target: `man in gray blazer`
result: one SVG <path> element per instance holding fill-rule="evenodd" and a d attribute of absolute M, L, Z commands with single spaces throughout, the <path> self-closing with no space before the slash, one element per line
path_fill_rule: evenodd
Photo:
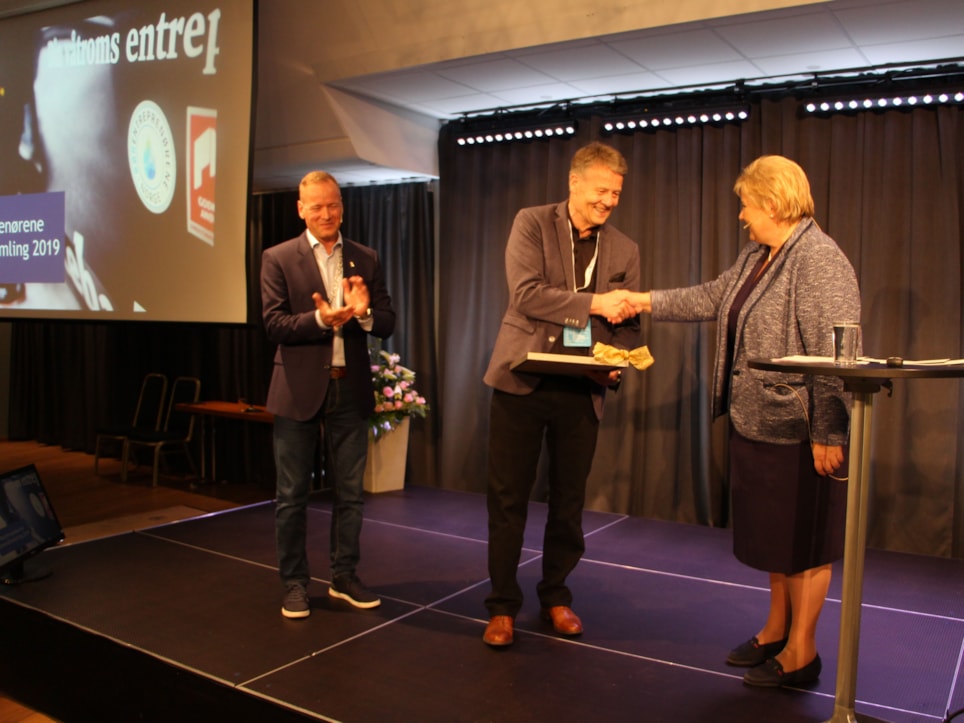
<path fill-rule="evenodd" d="M 367 340 L 369 334 L 386 339 L 394 330 L 395 314 L 376 252 L 342 237 L 340 230 L 343 214 L 341 191 L 335 179 L 325 172 L 312 172 L 305 176 L 299 187 L 298 213 L 308 227 L 301 235 L 263 251 L 261 282 L 264 324 L 268 340 L 277 345 L 266 407 L 274 416 L 274 449 L 276 468 L 276 536 L 280 575 L 285 591 L 281 614 L 294 620 L 311 614 L 307 589 L 310 577 L 306 547 L 306 510 L 315 464 L 315 453 L 322 425 L 324 431 L 326 470 L 333 472 L 334 498 L 331 525 L 331 583 L 328 594 L 361 608 L 377 607 L 381 601 L 361 583 L 355 571 L 359 560 L 363 499 L 363 478 L 368 446 L 368 419 L 375 407 Z"/>
<path fill-rule="evenodd" d="M 482 640 L 493 647 L 512 644 L 514 620 L 524 599 L 517 578 L 528 504 L 545 438 L 549 457 L 548 514 L 544 536 L 542 578 L 537 587 L 542 616 L 561 635 L 579 635 L 583 625 L 571 608 L 572 594 L 565 581 L 585 551 L 581 520 L 587 478 L 591 468 L 606 389 L 619 385 L 619 372 L 596 372 L 581 376 L 525 374 L 509 368 L 532 351 L 589 356 L 596 341 L 630 350 L 639 343 L 639 317 L 626 297 L 640 287 L 640 259 L 636 243 L 606 223 L 620 197 L 627 164 L 620 152 L 603 143 L 592 143 L 575 152 L 569 174 L 569 199 L 560 203 L 524 209 L 517 214 L 505 249 L 509 302 L 484 380 L 494 390 L 491 401 L 487 500 L 489 520 L 488 563 L 492 589 L 485 602 L 490 618 Z"/>

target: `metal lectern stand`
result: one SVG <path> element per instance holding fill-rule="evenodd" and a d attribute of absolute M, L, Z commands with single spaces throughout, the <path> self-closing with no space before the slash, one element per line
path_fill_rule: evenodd
<path fill-rule="evenodd" d="M 891 378 L 964 378 L 964 364 L 888 366 L 879 362 L 861 363 L 853 367 L 837 367 L 830 361 L 811 361 L 797 357 L 792 359 L 754 359 L 749 361 L 750 368 L 770 371 L 842 377 L 846 391 L 853 392 L 854 400 L 851 418 L 848 494 L 843 572 L 839 648 L 834 711 L 828 723 L 857 723 L 855 710 L 857 668 L 860 628 L 862 592 L 867 531 L 867 511 L 870 481 L 871 427 L 874 395 L 885 386 L 890 387 Z M 879 719 L 861 715 L 860 723 L 871 723 Z"/>
<path fill-rule="evenodd" d="M 871 428 L 874 394 L 880 391 L 883 382 L 873 382 L 866 380 L 845 381 L 845 390 L 853 392 L 854 401 L 851 419 L 851 432 L 849 456 L 848 495 L 843 571 L 838 661 L 834 711 L 829 723 L 853 723 L 857 721 L 855 710 L 857 667 L 865 552 L 867 532 L 867 511 L 870 482 L 870 454 Z"/>

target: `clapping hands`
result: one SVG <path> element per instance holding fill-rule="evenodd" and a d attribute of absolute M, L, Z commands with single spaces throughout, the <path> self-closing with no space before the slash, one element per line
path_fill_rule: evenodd
<path fill-rule="evenodd" d="M 344 305 L 337 308 L 333 307 L 317 292 L 312 294 L 312 298 L 324 324 L 333 329 L 342 326 L 355 316 L 364 316 L 370 304 L 370 294 L 362 277 L 356 275 L 342 280 L 342 294 Z"/>

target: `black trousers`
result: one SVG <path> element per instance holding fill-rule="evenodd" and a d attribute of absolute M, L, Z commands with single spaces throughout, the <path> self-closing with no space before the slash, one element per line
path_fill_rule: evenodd
<path fill-rule="evenodd" d="M 572 594 L 564 582 L 583 555 L 585 547 L 581 522 L 587 478 L 591 468 L 599 426 L 593 407 L 589 379 L 549 376 L 531 394 L 516 395 L 494 390 L 491 404 L 488 461 L 488 566 L 492 589 L 485 602 L 490 615 L 516 615 L 522 606 L 523 594 L 517 579 L 530 496 L 535 480 L 544 439 L 548 454 L 548 513 L 543 540 L 542 575 L 537 591 L 541 606 L 572 605 Z"/>

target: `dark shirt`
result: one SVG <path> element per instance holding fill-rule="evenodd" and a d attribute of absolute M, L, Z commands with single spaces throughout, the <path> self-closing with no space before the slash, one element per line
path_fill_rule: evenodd
<path fill-rule="evenodd" d="M 724 386 L 723 395 L 724 412 L 729 409 L 729 394 L 732 364 L 736 343 L 736 332 L 738 317 L 746 300 L 769 266 L 765 266 L 768 262 L 768 256 L 763 254 L 757 263 L 752 272 L 736 295 L 728 312 L 727 321 L 727 341 L 726 366 L 723 381 Z"/>
<path fill-rule="evenodd" d="M 597 250 L 598 236 L 598 227 L 592 229 L 591 233 L 584 238 L 579 238 L 579 232 L 570 219 L 570 224 L 573 246 L 575 290 L 581 293 L 594 293 L 597 271 L 595 266 L 587 286 L 583 287 L 586 270 L 591 262 Z M 562 334 L 557 339 L 552 349 L 553 353 L 581 355 L 585 356 L 589 354 L 591 348 L 565 346 Z"/>
<path fill-rule="evenodd" d="M 596 252 L 598 239 L 598 228 L 593 228 L 591 234 L 584 238 L 580 238 L 578 230 L 572 225 L 572 235 L 574 250 L 574 273 L 576 285 L 576 290 L 583 292 L 591 292 L 595 288 L 596 272 L 594 267 L 592 277 L 587 287 L 583 288 L 583 281 L 585 277 L 585 272 Z"/>

